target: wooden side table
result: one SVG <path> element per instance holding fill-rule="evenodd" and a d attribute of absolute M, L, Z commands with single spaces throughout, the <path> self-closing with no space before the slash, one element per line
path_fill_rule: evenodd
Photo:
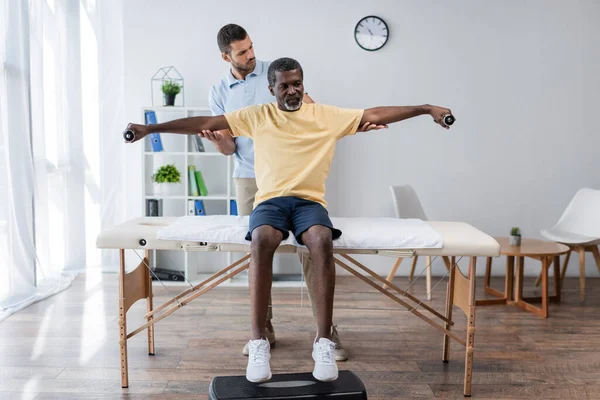
<path fill-rule="evenodd" d="M 548 301 L 560 303 L 561 289 L 560 270 L 560 255 L 568 253 L 569 249 L 566 245 L 553 242 L 534 239 L 523 238 L 520 246 L 510 246 L 508 237 L 495 237 L 499 244 L 501 255 L 506 256 L 507 261 L 504 293 L 490 287 L 490 281 L 492 258 L 487 258 L 484 287 L 485 292 L 498 298 L 494 299 L 477 300 L 476 305 L 482 306 L 496 304 L 512 304 L 545 318 L 548 316 Z M 542 296 L 534 297 L 523 297 L 523 279 L 524 261 L 526 257 L 542 261 Z M 548 296 L 548 271 L 552 263 L 554 267 L 554 295 Z M 541 302 L 541 308 L 531 304 L 531 302 Z M 516 277 L 514 273 L 515 260 L 517 269 Z"/>

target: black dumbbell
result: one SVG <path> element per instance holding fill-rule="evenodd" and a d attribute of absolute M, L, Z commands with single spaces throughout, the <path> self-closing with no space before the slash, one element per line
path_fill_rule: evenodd
<path fill-rule="evenodd" d="M 444 124 L 447 126 L 451 126 L 455 121 L 455 117 L 453 115 L 449 114 L 443 117 Z"/>
<path fill-rule="evenodd" d="M 123 132 L 123 137 L 126 142 L 133 142 L 135 139 L 135 132 L 132 130 L 128 129 Z"/>

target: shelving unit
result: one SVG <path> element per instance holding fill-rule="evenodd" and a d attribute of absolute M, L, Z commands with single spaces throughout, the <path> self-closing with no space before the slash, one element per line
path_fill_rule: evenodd
<path fill-rule="evenodd" d="M 143 148 L 143 189 L 142 208 L 146 213 L 146 202 L 149 198 L 162 200 L 162 215 L 176 217 L 188 215 L 188 200 L 203 200 L 207 215 L 230 214 L 230 201 L 235 199 L 235 187 L 232 180 L 233 156 L 225 156 L 218 152 L 212 142 L 202 139 L 205 152 L 196 152 L 193 135 L 160 134 L 163 151 L 154 153 L 150 136 L 146 136 Z M 183 270 L 187 279 L 192 282 L 219 270 L 225 265 L 232 262 L 233 254 L 217 252 L 188 252 L 155 250 L 152 259 L 152 267 Z M 206 107 L 156 107 L 148 106 L 141 109 L 141 121 L 145 121 L 145 111 L 154 111 L 158 123 L 176 119 L 198 116 L 210 116 L 212 112 Z M 181 173 L 181 184 L 169 184 L 169 191 L 165 193 L 157 193 L 151 177 L 160 166 L 173 163 Z M 208 190 L 208 196 L 191 196 L 188 169 L 192 164 L 201 171 Z"/>

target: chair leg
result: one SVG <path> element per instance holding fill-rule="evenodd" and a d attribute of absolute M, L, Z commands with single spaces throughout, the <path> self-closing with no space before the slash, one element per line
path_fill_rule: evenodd
<path fill-rule="evenodd" d="M 568 264 L 570 259 L 571 253 L 571 249 L 566 254 L 566 255 L 562 268 L 560 276 L 561 281 L 562 280 L 564 280 L 564 278 Z"/>
<path fill-rule="evenodd" d="M 597 267 L 600 273 L 600 253 L 598 244 L 593 246 L 590 246 L 590 249 L 594 257 Z"/>
<path fill-rule="evenodd" d="M 418 258 L 419 257 L 415 255 L 413 259 L 411 269 L 409 275 L 409 281 L 412 281 L 414 276 L 414 273 L 415 271 Z"/>
<path fill-rule="evenodd" d="M 430 256 L 426 256 L 426 294 L 427 300 L 431 300 L 432 299 L 431 290 L 431 258 Z"/>
<path fill-rule="evenodd" d="M 403 258 L 402 257 L 398 257 L 393 267 L 388 275 L 386 279 L 390 283 L 393 279 L 399 267 L 403 260 Z M 383 288 L 386 289 L 388 286 L 385 284 L 383 284 Z"/>
<path fill-rule="evenodd" d="M 586 294 L 585 279 L 586 275 L 585 268 L 585 248 L 583 247 L 578 247 L 577 250 L 579 254 L 580 274 L 580 301 L 583 302 L 585 301 L 585 292 Z"/>

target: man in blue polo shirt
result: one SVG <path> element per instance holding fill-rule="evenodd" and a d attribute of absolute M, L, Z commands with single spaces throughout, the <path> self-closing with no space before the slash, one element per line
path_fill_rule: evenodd
<path fill-rule="evenodd" d="M 209 97 L 209 105 L 213 115 L 220 115 L 252 105 L 274 102 L 274 98 L 268 87 L 267 73 L 270 63 L 255 59 L 253 43 L 244 28 L 235 24 L 228 24 L 220 29 L 217 36 L 217 42 L 223 59 L 231 65 L 229 72 L 216 84 L 212 86 Z M 229 134 L 220 135 L 210 131 L 203 131 L 200 136 L 212 141 L 220 153 L 227 155 L 235 155 L 233 176 L 236 189 L 236 198 L 239 215 L 250 215 L 252 211 L 257 188 L 254 169 L 254 147 L 252 139 L 245 137 L 232 138 Z M 332 341 L 336 343 L 335 356 L 336 360 L 342 361 L 347 359 L 347 354 L 340 342 L 338 333 L 334 324 L 332 332 Z M 266 324 L 265 334 L 271 345 L 275 343 L 274 329 L 271 322 L 273 309 L 269 307 Z M 310 258 L 306 257 L 302 259 L 302 265 L 306 281 L 311 282 Z M 377 126 L 367 123 L 359 131 L 365 131 L 384 128 L 388 126 Z M 308 103 L 315 103 L 305 92 L 303 102 Z M 311 286 L 307 285 L 311 304 L 314 297 Z M 248 355 L 248 343 L 243 350 L 243 355 Z M 315 307 L 312 314 L 315 315 Z"/>

